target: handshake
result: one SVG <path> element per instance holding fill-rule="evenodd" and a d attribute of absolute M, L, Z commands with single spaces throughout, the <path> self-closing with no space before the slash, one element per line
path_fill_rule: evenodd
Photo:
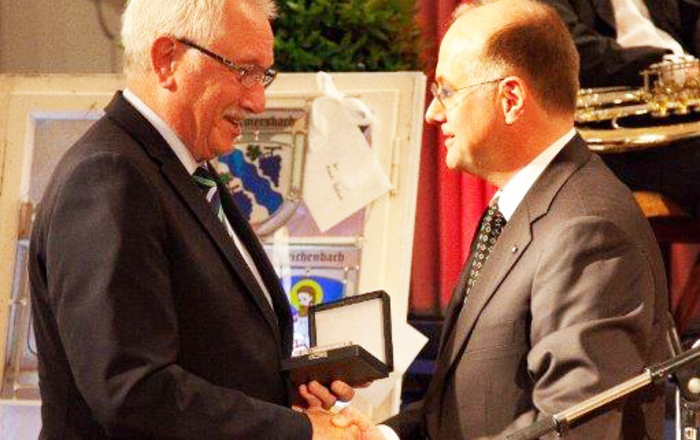
<path fill-rule="evenodd" d="M 329 410 L 335 405 L 337 400 L 344 401 L 350 401 L 354 396 L 354 389 L 342 381 L 334 381 L 329 389 L 314 381 L 299 387 L 299 395 L 305 402 L 304 407 L 294 405 L 293 409 L 303 412 L 309 419 L 312 425 L 313 433 L 312 440 L 387 440 L 370 419 L 354 407 L 349 406 L 337 413 Z"/>

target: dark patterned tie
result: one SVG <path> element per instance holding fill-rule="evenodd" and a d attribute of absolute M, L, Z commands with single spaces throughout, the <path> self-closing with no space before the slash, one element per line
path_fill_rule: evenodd
<path fill-rule="evenodd" d="M 210 204 L 215 214 L 224 225 L 226 224 L 226 218 L 222 207 L 219 193 L 214 176 L 206 166 L 198 166 L 192 176 L 196 183 L 203 192 L 207 200 Z"/>
<path fill-rule="evenodd" d="M 498 209 L 498 199 L 495 199 L 489 206 L 482 217 L 479 229 L 473 243 L 470 261 L 469 274 L 464 294 L 464 302 L 468 298 L 469 294 L 476 283 L 480 273 L 506 223 L 506 221 L 502 214 Z"/>

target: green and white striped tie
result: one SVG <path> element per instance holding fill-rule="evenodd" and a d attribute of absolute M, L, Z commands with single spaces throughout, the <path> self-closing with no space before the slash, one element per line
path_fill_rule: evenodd
<path fill-rule="evenodd" d="M 213 174 L 204 166 L 198 166 L 192 176 L 198 186 L 203 192 L 207 200 L 211 206 L 215 214 L 224 225 L 226 225 L 226 218 L 221 203 L 220 195 Z"/>

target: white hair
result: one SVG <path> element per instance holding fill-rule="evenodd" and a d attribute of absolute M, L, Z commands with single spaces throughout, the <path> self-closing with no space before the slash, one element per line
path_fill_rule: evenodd
<path fill-rule="evenodd" d="M 124 49 L 124 70 L 125 74 L 147 72 L 150 67 L 150 52 L 152 43 L 160 36 L 170 36 L 174 38 L 185 38 L 190 39 L 200 44 L 207 44 L 219 35 L 221 18 L 226 4 L 230 1 L 242 2 L 257 8 L 265 13 L 270 20 L 276 16 L 277 7 L 273 0 L 129 0 L 122 17 L 122 25 L 121 36 Z"/>

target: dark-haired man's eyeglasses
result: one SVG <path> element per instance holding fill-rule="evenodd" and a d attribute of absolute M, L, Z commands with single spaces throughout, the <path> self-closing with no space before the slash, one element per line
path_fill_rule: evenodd
<path fill-rule="evenodd" d="M 266 69 L 256 65 L 237 64 L 224 57 L 213 52 L 186 39 L 178 39 L 179 42 L 189 47 L 197 50 L 203 54 L 212 58 L 220 63 L 232 72 L 236 73 L 242 85 L 248 89 L 258 84 L 262 84 L 266 89 L 274 80 L 278 72 L 270 67 Z"/>
<path fill-rule="evenodd" d="M 436 81 L 431 84 L 430 90 L 433 96 L 445 110 L 448 110 L 455 106 L 459 101 L 455 101 L 454 97 L 458 94 L 476 87 L 501 81 L 506 77 L 502 77 L 493 79 L 465 86 L 455 90 L 451 90 L 441 87 Z"/>

